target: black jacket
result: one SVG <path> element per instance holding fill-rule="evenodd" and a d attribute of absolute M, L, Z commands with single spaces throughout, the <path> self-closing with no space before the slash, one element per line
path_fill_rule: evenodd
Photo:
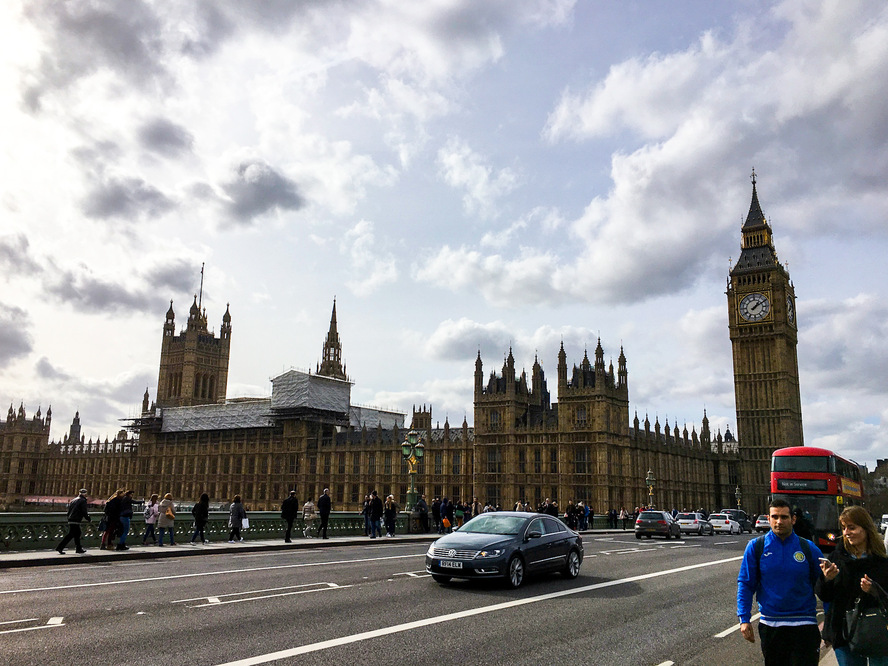
<path fill-rule="evenodd" d="M 821 577 L 816 584 L 815 591 L 822 601 L 830 603 L 825 618 L 822 633 L 823 639 L 832 643 L 835 648 L 848 645 L 842 633 L 845 611 L 852 609 L 855 601 L 859 596 L 866 600 L 866 607 L 875 606 L 877 602 L 873 595 L 864 593 L 860 587 L 860 579 L 866 574 L 888 591 L 888 559 L 876 556 L 870 556 L 860 559 L 853 559 L 840 543 L 834 551 L 827 558 L 839 566 L 839 574 L 830 582 Z"/>
<path fill-rule="evenodd" d="M 120 517 L 127 517 L 131 518 L 133 515 L 133 501 L 131 497 L 124 495 L 120 501 Z"/>
<path fill-rule="evenodd" d="M 383 515 L 383 503 L 381 499 L 377 496 L 371 498 L 370 505 L 370 516 L 371 520 L 380 520 Z"/>
<path fill-rule="evenodd" d="M 88 514 L 87 498 L 84 496 L 78 496 L 69 503 L 67 513 L 67 519 L 69 523 L 79 523 L 85 520 L 89 523 L 91 520 Z"/>
<path fill-rule="evenodd" d="M 330 496 L 326 494 L 322 494 L 319 499 L 317 504 L 318 512 L 322 515 L 328 515 L 331 511 L 332 505 Z"/>
<path fill-rule="evenodd" d="M 108 500 L 104 508 L 104 513 L 109 521 L 118 521 L 121 514 L 122 504 L 122 497 L 115 497 L 109 500 Z"/>
<path fill-rule="evenodd" d="M 282 519 L 287 520 L 295 519 L 299 513 L 300 509 L 299 503 L 295 496 L 288 496 L 283 502 L 281 506 L 281 515 Z"/>
<path fill-rule="evenodd" d="M 192 509 L 192 514 L 196 524 L 206 524 L 208 520 L 209 504 L 207 503 L 197 502 Z"/>

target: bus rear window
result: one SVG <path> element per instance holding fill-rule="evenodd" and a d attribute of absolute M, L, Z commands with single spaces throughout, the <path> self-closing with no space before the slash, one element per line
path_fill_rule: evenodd
<path fill-rule="evenodd" d="M 774 456 L 772 459 L 772 472 L 819 472 L 826 473 L 830 472 L 829 466 L 830 458 L 826 456 Z"/>

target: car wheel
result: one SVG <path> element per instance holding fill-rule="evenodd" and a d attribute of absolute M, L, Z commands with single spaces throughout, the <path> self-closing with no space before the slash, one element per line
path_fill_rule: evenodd
<path fill-rule="evenodd" d="M 698 536 L 702 536 L 704 532 L 702 524 L 698 529 Z"/>
<path fill-rule="evenodd" d="M 670 530 L 667 529 L 667 531 L 665 535 L 665 539 L 667 540 L 671 539 L 672 535 Z"/>
<path fill-rule="evenodd" d="M 635 537 L 637 538 L 635 539 L 641 540 L 642 536 L 641 534 L 636 533 Z"/>
<path fill-rule="evenodd" d="M 444 575 L 438 574 L 431 574 L 434 581 L 442 585 L 447 584 L 451 581 L 451 576 Z"/>
<path fill-rule="evenodd" d="M 507 580 L 511 588 L 519 588 L 523 581 L 525 573 L 523 561 L 520 556 L 514 555 L 509 562 L 507 571 L 508 571 Z"/>
<path fill-rule="evenodd" d="M 571 550 L 568 555 L 566 565 L 562 573 L 566 577 L 572 579 L 578 576 L 581 564 L 580 558 L 578 552 L 575 550 Z"/>

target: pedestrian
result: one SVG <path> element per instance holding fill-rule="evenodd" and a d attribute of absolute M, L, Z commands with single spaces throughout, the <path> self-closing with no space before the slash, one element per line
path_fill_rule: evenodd
<path fill-rule="evenodd" d="M 793 512 L 794 519 L 793 526 L 793 531 L 800 537 L 810 540 L 814 540 L 814 531 L 812 523 L 805 515 L 801 508 L 796 507 Z"/>
<path fill-rule="evenodd" d="M 145 546 L 150 538 L 152 544 L 156 544 L 155 526 L 159 516 L 159 511 L 158 494 L 155 493 L 150 496 L 150 499 L 143 512 L 146 528 L 141 545 Z"/>
<path fill-rule="evenodd" d="M 115 539 L 120 523 L 121 504 L 124 493 L 123 489 L 118 489 L 105 503 L 103 519 L 105 524 L 105 528 L 101 537 L 100 550 L 112 550 L 115 546 Z"/>
<path fill-rule="evenodd" d="M 287 498 L 282 502 L 281 509 L 281 517 L 287 524 L 284 541 L 286 543 L 291 543 L 291 535 L 293 523 L 297 516 L 299 507 L 295 489 L 291 490 Z"/>
<path fill-rule="evenodd" d="M 423 533 L 428 533 L 430 529 L 429 512 L 429 508 L 424 495 L 420 495 L 415 507 L 417 512 L 421 529 Z"/>
<path fill-rule="evenodd" d="M 622 505 L 619 513 L 619 517 L 622 522 L 622 529 L 625 530 L 627 522 L 629 518 L 629 514 L 623 505 Z"/>
<path fill-rule="evenodd" d="M 240 495 L 235 495 L 229 509 L 229 533 L 228 542 L 233 543 L 243 541 L 240 531 L 247 517 Z"/>
<path fill-rule="evenodd" d="M 454 500 L 454 505 L 453 514 L 455 521 L 451 521 L 455 527 L 462 527 L 464 521 L 465 507 L 458 498 Z"/>
<path fill-rule="evenodd" d="M 304 526 L 303 533 L 305 538 L 311 538 L 311 532 L 316 515 L 316 506 L 310 497 L 303 506 L 302 510 L 302 514 Z"/>
<path fill-rule="evenodd" d="M 390 494 L 387 498 L 383 510 L 386 529 L 386 537 L 392 538 L 395 536 L 396 518 L 400 510 L 399 506 L 395 501 L 393 495 Z"/>
<path fill-rule="evenodd" d="M 473 518 L 483 513 L 483 506 L 476 496 L 474 498 L 471 507 L 471 517 Z M 515 510 L 521 510 L 520 508 Z"/>
<path fill-rule="evenodd" d="M 609 512 L 609 524 L 612 529 L 617 529 L 618 525 L 617 526 L 618 514 L 616 508 L 611 508 Z"/>
<path fill-rule="evenodd" d="M 824 577 L 818 581 L 816 592 L 827 607 L 822 633 L 823 640 L 832 645 L 839 666 L 888 666 L 888 656 L 866 658 L 850 651 L 848 638 L 843 631 L 846 611 L 852 610 L 858 597 L 861 599 L 861 608 L 869 610 L 878 606 L 877 599 L 879 594 L 874 582 L 888 592 L 888 562 L 885 545 L 869 513 L 860 506 L 855 505 L 845 509 L 840 516 L 843 538 L 834 551 L 820 564 Z"/>
<path fill-rule="evenodd" d="M 131 521 L 133 514 L 133 490 L 127 490 L 122 497 L 120 503 L 120 511 L 119 522 L 120 538 L 116 548 L 119 551 L 124 551 L 130 549 L 126 545 L 126 540 L 130 529 Z"/>
<path fill-rule="evenodd" d="M 433 501 L 431 506 L 432 518 L 435 528 L 436 533 L 441 534 L 441 501 L 439 497 L 435 497 Z"/>
<path fill-rule="evenodd" d="M 332 504 L 328 488 L 325 488 L 317 504 L 318 511 L 320 518 L 320 525 L 318 529 L 318 535 L 323 539 L 328 539 L 327 530 L 330 513 L 332 508 Z"/>
<path fill-rule="evenodd" d="M 199 535 L 202 544 L 208 543 L 205 537 L 205 528 L 208 521 L 209 507 L 209 497 L 207 493 L 202 493 L 199 500 L 192 508 L 192 515 L 194 519 L 194 531 L 190 543 L 194 544 Z"/>
<path fill-rule="evenodd" d="M 175 508 L 171 493 L 166 493 L 163 499 L 158 506 L 159 512 L 157 521 L 158 539 L 158 546 L 163 546 L 163 540 L 165 532 L 169 531 L 169 537 L 170 545 L 175 546 L 174 532 Z"/>
<path fill-rule="evenodd" d="M 447 497 L 443 497 L 441 504 L 441 522 L 442 534 L 451 533 L 454 522 L 454 506 L 452 502 L 449 502 Z"/>
<path fill-rule="evenodd" d="M 76 553 L 81 554 L 86 552 L 81 543 L 81 534 L 82 536 L 81 521 L 91 522 L 88 512 L 88 503 L 87 496 L 88 492 L 85 488 L 79 490 L 79 495 L 70 501 L 67 508 L 67 513 L 68 531 L 56 550 L 61 554 L 65 554 L 64 547 L 73 539 L 75 545 Z"/>
<path fill-rule="evenodd" d="M 370 539 L 381 536 L 381 522 L 383 515 L 383 503 L 376 490 L 371 491 L 371 504 L 370 508 L 371 530 Z"/>
<path fill-rule="evenodd" d="M 364 499 L 361 513 L 364 519 L 364 536 L 370 536 L 372 531 L 371 518 L 371 497 L 368 493 Z"/>
<path fill-rule="evenodd" d="M 754 643 L 755 638 L 751 620 L 751 608 L 753 593 L 758 603 L 760 612 L 759 633 L 765 666 L 818 666 L 820 639 L 816 613 L 815 587 L 822 575 L 818 560 L 824 555 L 815 544 L 796 535 L 792 530 L 793 518 L 790 505 L 784 500 L 775 498 L 769 506 L 769 521 L 771 529 L 766 535 L 750 541 L 745 550 L 738 577 L 737 608 L 741 635 L 748 641 Z"/>

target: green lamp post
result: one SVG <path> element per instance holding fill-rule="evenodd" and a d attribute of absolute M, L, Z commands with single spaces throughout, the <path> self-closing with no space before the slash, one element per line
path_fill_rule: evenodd
<path fill-rule="evenodd" d="M 402 455 L 408 466 L 409 488 L 407 495 L 407 505 L 404 510 L 412 511 L 417 501 L 417 494 L 415 486 L 415 478 L 417 465 L 424 455 L 424 447 L 417 432 L 411 429 L 406 435 L 404 441 L 401 446 Z"/>
<path fill-rule="evenodd" d="M 654 486 L 656 482 L 653 472 L 649 469 L 645 478 L 645 482 L 648 488 L 649 496 L 649 508 L 653 509 L 655 505 L 654 504 Z"/>

